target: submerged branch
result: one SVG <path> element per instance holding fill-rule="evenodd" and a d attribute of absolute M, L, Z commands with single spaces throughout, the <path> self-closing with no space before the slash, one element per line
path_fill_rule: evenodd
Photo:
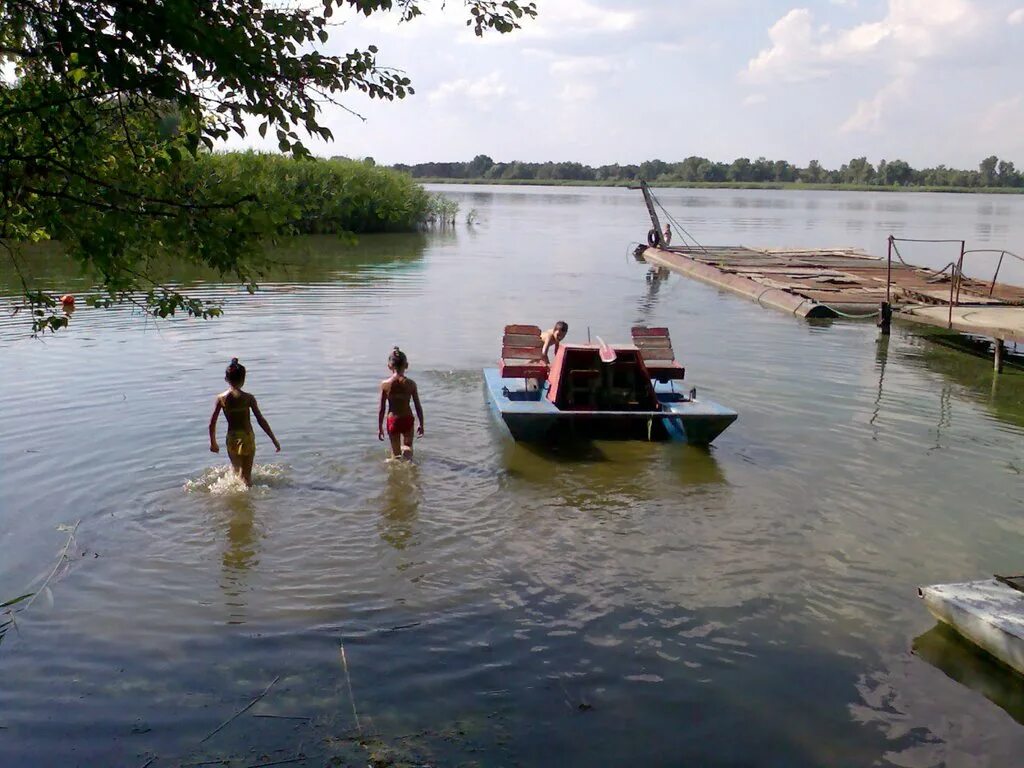
<path fill-rule="evenodd" d="M 277 675 L 265 689 L 244 707 L 232 716 L 223 722 L 206 736 L 202 739 L 200 743 L 204 743 L 240 716 L 250 709 L 263 698 L 264 698 L 271 689 L 280 679 L 280 675 Z"/>

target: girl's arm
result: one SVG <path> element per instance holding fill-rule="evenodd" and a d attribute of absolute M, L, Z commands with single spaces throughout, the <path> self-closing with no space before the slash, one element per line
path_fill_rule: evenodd
<path fill-rule="evenodd" d="M 558 344 L 557 340 L 551 334 L 545 333 L 543 336 L 543 344 L 539 359 L 541 359 L 546 362 L 550 362 L 548 357 L 550 349 Z"/>
<path fill-rule="evenodd" d="M 418 388 L 414 384 L 412 392 L 412 397 L 416 413 L 419 423 L 417 430 L 417 434 L 421 436 L 424 434 L 424 419 L 422 407 L 418 395 Z"/>
<path fill-rule="evenodd" d="M 380 403 L 378 417 L 378 438 L 381 442 L 385 439 L 383 425 L 387 400 L 387 394 L 382 384 Z"/>
<path fill-rule="evenodd" d="M 256 418 L 257 422 L 272 441 L 278 453 L 281 449 L 280 444 L 274 434 L 269 424 L 263 416 L 259 409 L 255 398 L 253 397 L 250 402 L 251 409 Z"/>
<path fill-rule="evenodd" d="M 219 448 L 216 437 L 216 428 L 218 417 L 222 409 L 222 404 L 219 396 L 215 402 L 215 406 L 209 424 L 210 452 L 219 452 Z"/>

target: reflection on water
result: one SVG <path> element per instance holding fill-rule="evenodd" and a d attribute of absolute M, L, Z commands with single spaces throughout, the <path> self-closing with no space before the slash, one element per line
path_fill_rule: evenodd
<path fill-rule="evenodd" d="M 1019 723 L 1024 724 L 1024 678 L 973 644 L 963 639 L 955 630 L 939 622 L 933 628 L 913 640 L 913 652 L 953 680 L 979 693 L 1002 709 Z"/>
<path fill-rule="evenodd" d="M 945 380 L 958 386 L 963 394 L 984 405 L 990 414 L 1001 421 L 1019 427 L 1024 425 L 1024 363 L 1020 357 L 1008 359 L 1002 374 L 996 375 L 993 370 L 991 342 L 929 331 L 907 353 L 909 358 L 922 364 L 929 370 L 942 375 Z"/>
<path fill-rule="evenodd" d="M 269 249 L 256 263 L 259 283 L 264 293 L 295 290 L 296 284 L 360 285 L 375 289 L 395 278 L 398 271 L 411 269 L 421 260 L 427 243 L 425 235 L 389 235 L 361 237 L 323 235 L 285 239 Z M 55 293 L 73 293 L 83 306 L 85 297 L 96 292 L 94 280 L 82 271 L 79 265 L 65 257 L 59 244 L 45 243 L 26 247 L 20 259 L 23 270 L 32 277 L 32 287 Z M 241 296 L 249 297 L 237 285 L 221 285 L 222 277 L 216 272 L 193 263 L 154 259 L 148 265 L 149 275 L 158 282 L 174 284 L 207 300 L 224 302 L 228 307 Z M 0 258 L 0 340 L 24 337 L 31 331 L 24 316 L 11 314 L 21 287 L 20 279 L 9 260 Z M 105 322 L 98 317 L 103 311 L 82 306 L 72 319 L 74 323 Z M 113 312 L 130 313 L 132 307 L 119 306 Z"/>
<path fill-rule="evenodd" d="M 249 590 L 247 579 L 249 571 L 258 565 L 259 542 L 262 535 L 256 525 L 254 507 L 247 495 L 237 495 L 226 500 L 227 510 L 226 533 L 224 547 L 221 559 L 222 565 L 222 579 L 221 586 L 229 613 L 229 623 L 245 624 L 246 619 L 246 594 Z"/>
<path fill-rule="evenodd" d="M 684 446 L 670 446 L 667 455 L 667 460 L 675 468 L 681 487 L 692 489 L 701 486 L 726 484 L 726 476 L 720 464 L 715 458 L 712 447 Z"/>
<path fill-rule="evenodd" d="M 421 488 L 419 480 L 419 468 L 413 461 L 391 460 L 388 464 L 385 483 L 378 505 L 380 512 L 380 535 L 382 539 L 397 550 L 404 550 L 409 544 L 414 532 L 421 496 Z"/>
<path fill-rule="evenodd" d="M 669 269 L 658 267 L 651 267 L 645 275 L 647 289 L 645 294 L 639 303 L 636 324 L 642 325 L 647 323 L 655 308 L 662 286 L 668 281 L 670 274 Z"/>
<path fill-rule="evenodd" d="M 1024 427 L 1015 372 L 993 381 L 990 363 L 930 344 L 900 325 L 887 340 L 869 322 L 808 323 L 691 280 L 646 275 L 626 251 L 650 227 L 638 193 L 622 190 L 444 188 L 481 222 L 429 236 L 298 240 L 268 255 L 270 278 L 255 297 L 188 269 L 171 275 L 205 298 L 226 298 L 227 314 L 215 322 L 143 322 L 129 312 L 79 309 L 69 332 L 32 342 L 4 315 L 0 383 L 0 597 L 19 595 L 64 542 L 56 526 L 80 519 L 81 556 L 53 589 L 54 603 L 35 602 L 0 648 L 0 765 L 177 765 L 219 760 L 241 765 L 300 759 L 294 765 L 358 764 L 389 756 L 416 764 L 807 766 L 1016 764 L 1022 730 L 1004 711 L 909 652 L 911 641 L 931 625 L 912 587 L 1019 568 L 1024 541 Z M 480 370 L 495 363 L 506 322 L 567 320 L 574 341 L 591 328 L 618 343 L 638 321 L 669 327 L 689 385 L 738 411 L 742 419 L 708 450 L 666 444 L 599 442 L 537 448 L 508 440 L 485 402 Z M 658 197 L 704 242 L 791 246 L 845 245 L 878 251 L 890 231 L 970 232 L 980 198 L 665 190 Z M 206 420 L 228 359 L 247 363 L 250 387 L 285 447 L 279 456 L 258 435 L 256 487 L 243 491 L 207 450 Z M 413 464 L 385 464 L 375 425 L 384 361 L 396 342 L 409 354 L 428 423 Z M 983 214 L 1024 239 L 1023 197 Z M 79 278 L 51 252 L 39 269 L 58 290 Z M 209 740 L 204 738 L 281 676 L 271 692 Z M 353 742 L 355 705 L 365 739 Z M 338 654 L 345 643 L 351 692 Z"/>

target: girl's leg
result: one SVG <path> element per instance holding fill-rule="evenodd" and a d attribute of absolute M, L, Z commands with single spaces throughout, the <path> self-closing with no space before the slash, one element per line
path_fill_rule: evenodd
<path fill-rule="evenodd" d="M 230 443 L 227 447 L 227 454 L 234 474 L 237 475 L 242 476 L 243 470 L 243 465 L 244 457 L 242 456 L 234 450 Z"/>
<path fill-rule="evenodd" d="M 402 454 L 402 448 L 401 443 L 402 435 L 396 431 L 397 432 L 389 432 L 389 437 L 391 449 L 391 458 L 399 458 Z"/>
<path fill-rule="evenodd" d="M 413 448 L 414 430 L 410 429 L 401 435 L 402 444 L 401 449 L 401 454 L 404 458 L 411 459 L 413 456 Z"/>
<path fill-rule="evenodd" d="M 255 457 L 254 453 L 250 453 L 241 457 L 240 473 L 243 481 L 247 487 L 252 487 L 252 470 Z"/>

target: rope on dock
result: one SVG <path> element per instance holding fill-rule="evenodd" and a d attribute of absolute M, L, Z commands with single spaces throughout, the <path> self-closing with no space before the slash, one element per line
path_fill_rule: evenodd
<path fill-rule="evenodd" d="M 803 305 L 808 302 L 812 302 L 817 306 L 821 306 L 826 308 L 841 318 L 850 319 L 868 319 L 880 316 L 881 311 L 877 310 L 870 313 L 862 314 L 853 314 L 844 312 L 832 306 L 822 302 L 819 302 L 809 298 L 805 298 L 793 311 L 795 315 Z M 764 296 L 764 292 L 758 296 L 758 303 L 760 303 L 760 296 Z"/>
<path fill-rule="evenodd" d="M 905 242 L 928 243 L 944 243 L 951 244 L 962 243 L 963 239 L 922 239 L 898 237 L 893 236 L 893 241 Z"/>
<path fill-rule="evenodd" d="M 652 192 L 650 192 L 651 197 L 669 220 L 676 228 L 677 231 L 681 232 L 684 236 L 688 238 L 702 251 L 710 257 L 710 254 L 705 247 L 682 226 L 664 206 Z"/>
<path fill-rule="evenodd" d="M 821 303 L 818 304 L 827 308 L 840 317 L 847 319 L 868 319 L 878 317 L 881 313 L 879 309 L 869 313 L 857 314 L 846 313 L 827 304 Z"/>

